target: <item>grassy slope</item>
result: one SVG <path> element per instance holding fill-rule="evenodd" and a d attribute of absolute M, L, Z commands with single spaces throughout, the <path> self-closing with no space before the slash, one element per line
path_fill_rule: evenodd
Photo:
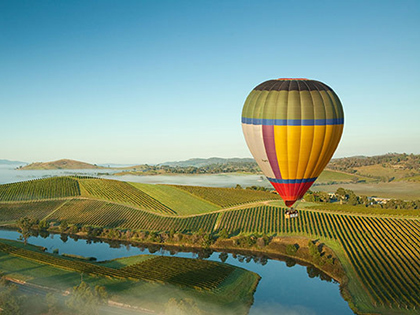
<path fill-rule="evenodd" d="M 353 231 L 355 227 L 350 224 L 340 232 L 349 243 L 362 244 L 375 240 L 376 246 L 385 240 L 388 241 L 381 233 L 393 233 L 392 229 L 385 232 L 380 228 L 381 224 L 388 225 L 390 224 L 395 226 L 394 230 L 404 239 L 410 239 L 411 242 L 405 241 L 415 252 L 409 253 L 394 246 L 384 245 L 380 245 L 385 247 L 371 249 L 367 257 L 374 255 L 384 260 L 379 265 L 373 261 L 370 262 L 369 273 L 378 276 L 377 281 L 381 281 L 381 274 L 384 272 L 381 266 L 387 266 L 386 273 L 391 278 L 405 268 L 404 266 L 410 265 L 410 257 L 414 257 L 416 261 L 420 261 L 419 252 L 420 254 L 419 239 L 420 231 L 416 226 L 407 231 L 404 227 L 409 223 L 396 219 L 384 219 L 379 215 L 374 215 L 374 221 L 380 223 L 374 230 L 366 228 L 369 221 L 366 221 L 366 217 L 357 215 L 353 216 L 334 214 L 340 211 L 357 213 L 359 210 L 363 213 L 362 209 L 350 209 L 340 208 L 332 209 L 326 214 L 321 211 L 302 211 L 298 219 L 285 221 L 281 212 L 276 212 L 275 216 L 280 217 L 281 222 L 278 224 L 269 228 L 268 232 L 275 231 L 279 235 L 297 235 L 309 237 L 316 237 L 325 240 L 328 245 L 335 249 L 336 253 L 340 258 L 350 278 L 349 287 L 354 299 L 358 304 L 359 308 L 365 311 L 374 311 L 380 309 L 373 306 L 360 279 L 363 268 L 359 265 L 354 265 L 354 260 L 361 262 L 365 261 L 360 251 L 363 247 L 352 254 L 353 258 L 349 256 L 351 252 L 349 248 L 345 249 L 343 244 L 326 235 L 324 229 L 334 230 L 336 234 L 339 230 L 328 225 L 326 219 L 332 216 L 341 220 L 360 220 L 361 225 Z M 263 217 L 273 216 L 273 212 L 267 212 L 267 215 L 258 215 L 258 212 L 245 209 L 244 210 L 226 211 L 226 215 L 231 212 L 242 216 L 239 227 L 239 232 L 253 233 L 252 226 L 245 227 L 250 222 L 255 222 L 256 226 L 264 227 L 268 220 L 261 221 Z M 403 310 L 394 303 L 391 306 L 391 310 L 386 306 L 382 309 L 383 313 L 391 312 L 401 313 Z M 419 278 L 413 278 L 409 275 L 405 275 L 401 283 L 417 283 Z M 391 285 L 392 290 L 399 290 L 397 282 L 390 281 L 386 286 Z M 162 217 L 161 225 L 158 220 L 155 224 L 162 226 L 170 219 Z M 224 221 L 225 227 L 230 222 L 237 219 L 233 217 Z M 378 290 L 382 289 L 381 283 L 375 285 Z M 395 235 L 388 239 L 393 243 Z M 295 228 L 301 224 L 305 224 L 299 229 Z M 195 220 L 191 220 L 186 224 L 192 224 Z M 418 219 L 413 221 L 419 226 Z M 195 225 L 194 230 L 198 230 L 199 226 Z M 219 214 L 215 213 L 214 215 L 222 216 L 223 212 Z M 400 210 L 396 210 L 395 213 L 400 213 Z M 140 213 L 143 211 L 132 210 Z M 215 190 L 209 189 L 209 193 Z M 412 288 L 407 292 L 413 292 Z M 384 248 L 386 248 L 386 252 L 384 255 Z M 314 217 L 317 221 L 312 221 Z M 363 231 L 359 230 L 361 228 L 365 229 Z M 397 256 L 397 261 L 393 260 Z M 367 232 L 371 233 L 369 237 Z M 411 213 L 415 215 L 415 211 Z"/>
<path fill-rule="evenodd" d="M 416 176 L 407 177 L 403 179 L 399 180 L 401 181 L 403 180 L 409 182 L 420 182 L 420 175 L 416 175 Z"/>
<path fill-rule="evenodd" d="M 158 200 L 165 205 L 175 211 L 180 215 L 187 215 L 205 213 L 220 209 L 220 206 L 211 203 L 195 196 L 185 191 L 172 186 L 164 185 L 158 185 L 135 183 L 130 183 L 130 184 L 154 198 Z"/>
<path fill-rule="evenodd" d="M 111 180 L 92 178 L 78 179 L 81 188 L 81 192 L 83 196 L 96 198 L 137 207 L 147 210 L 170 214 L 176 214 L 173 210 L 163 204 L 159 201 L 149 195 L 129 184 L 130 183 L 115 180 Z"/>
<path fill-rule="evenodd" d="M 269 200 L 279 200 L 281 199 L 279 195 L 267 192 L 262 191 L 258 191 L 246 189 L 224 188 L 207 187 L 197 186 L 171 185 L 172 186 L 186 191 L 198 197 L 224 208 L 231 207 L 246 203 Z"/>
<path fill-rule="evenodd" d="M 372 179 L 365 177 L 345 173 L 332 170 L 324 170 L 318 178 L 316 182 L 319 183 L 325 183 L 334 181 L 337 182 L 350 182 L 358 180 L 361 180 L 372 181 Z"/>
<path fill-rule="evenodd" d="M 420 182 L 408 182 L 395 181 L 387 183 L 377 183 L 355 184 L 344 184 L 324 185 L 320 185 L 314 186 L 310 189 L 314 191 L 319 191 L 334 192 L 340 187 L 354 191 L 358 195 L 376 196 L 378 197 L 400 199 L 412 199 L 410 200 L 420 199 Z"/>
<path fill-rule="evenodd" d="M 302 209 L 325 210 L 329 211 L 333 213 L 349 213 L 353 214 L 374 215 L 381 215 L 399 217 L 420 217 L 420 211 L 415 209 L 411 210 L 401 209 L 390 209 L 372 208 L 361 205 L 354 206 L 346 204 L 341 205 L 338 203 L 308 203 L 307 207 L 302 207 Z"/>
<path fill-rule="evenodd" d="M 395 177 L 395 179 L 401 179 L 408 176 L 411 172 L 410 170 L 407 170 L 389 167 L 383 167 L 382 165 L 376 164 L 377 165 L 373 165 L 363 166 L 355 168 L 357 170 L 357 174 L 359 174 L 363 176 L 380 177 Z"/>
<path fill-rule="evenodd" d="M 105 168 L 99 166 L 79 161 L 67 159 L 63 159 L 61 160 L 54 161 L 48 162 L 38 162 L 32 163 L 21 168 L 19 169 L 22 170 L 41 170 L 64 169 L 100 169 Z"/>

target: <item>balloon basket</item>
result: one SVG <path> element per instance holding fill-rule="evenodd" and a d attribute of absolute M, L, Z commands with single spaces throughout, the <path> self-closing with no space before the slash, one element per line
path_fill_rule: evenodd
<path fill-rule="evenodd" d="M 287 219 L 294 218 L 298 217 L 298 211 L 293 209 L 294 208 L 287 210 L 286 210 L 285 214 L 285 218 Z"/>

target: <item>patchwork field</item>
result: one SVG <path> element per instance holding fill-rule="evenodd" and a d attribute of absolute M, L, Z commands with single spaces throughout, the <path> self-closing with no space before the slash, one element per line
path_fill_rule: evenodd
<path fill-rule="evenodd" d="M 70 224 L 138 230 L 157 231 L 167 232 L 172 229 L 177 232 L 190 233 L 201 231 L 216 234 L 225 228 L 231 235 L 244 234 L 264 234 L 282 236 L 296 236 L 320 240 L 333 249 L 344 267 L 349 280 L 347 287 L 351 296 L 351 301 L 360 312 L 391 314 L 416 313 L 420 306 L 420 218 L 417 210 L 365 210 L 357 208 L 345 209 L 331 207 L 320 210 L 307 208 L 299 210 L 299 216 L 292 220 L 284 218 L 284 208 L 275 205 L 279 202 L 277 196 L 270 193 L 247 190 L 182 186 L 169 186 L 131 185 L 126 183 L 130 188 L 125 191 L 122 185 L 113 181 L 90 179 L 77 179 L 82 194 L 65 198 L 31 201 L 11 201 L 12 197 L 5 194 L 6 200 L 0 199 L 0 220 L 4 223 L 10 222 L 23 215 L 31 215 L 39 219 L 59 222 L 65 220 Z M 28 182 L 28 187 L 19 182 L 16 187 L 38 198 L 43 195 L 56 198 L 51 189 L 58 189 L 60 197 L 63 190 L 50 185 L 48 190 L 39 183 Z M 201 204 L 207 213 L 192 215 L 180 215 L 193 212 L 191 205 L 182 211 L 182 202 L 170 200 L 171 196 L 181 196 L 195 205 Z M 112 272 L 121 276 L 124 271 L 129 271 L 137 277 L 143 277 L 134 263 L 127 264 L 115 271 L 116 262 L 112 262 L 114 267 L 104 265 L 104 274 L 113 268 Z M 124 199 L 123 194 L 130 194 L 131 198 L 135 196 L 149 196 L 143 199 Z M 213 291 L 215 280 L 203 286 Z M 172 214 L 162 211 L 161 204 L 171 210 Z M 9 184 L 6 189 L 0 186 L 0 191 L 13 191 Z M 8 247 L 3 245 L 3 252 L 10 254 Z M 146 259 L 143 266 L 155 264 Z M 204 206 L 213 205 L 214 212 Z M 16 251 L 15 257 L 25 258 Z M 141 200 L 147 200 L 147 204 L 142 205 Z M 66 185 L 72 181 L 62 180 Z M 149 204 L 150 199 L 157 201 Z M 161 262 L 155 261 L 157 266 Z M 225 273 L 220 271 L 221 277 Z"/>
<path fill-rule="evenodd" d="M 238 267 L 211 261 L 161 256 L 143 255 L 97 263 L 45 253 L 35 246 L 23 246 L 22 243 L 0 239 L 0 269 L 5 276 L 48 288 L 64 291 L 80 283 L 80 276 L 82 272 L 84 281 L 92 285 L 102 285 L 111 294 L 110 298 L 114 301 L 147 307 L 160 311 L 170 298 L 176 296 L 182 298 L 196 296 L 199 308 L 209 307 L 208 300 L 212 301 L 211 306 L 215 312 L 220 308 L 230 309 L 235 313 L 246 313 L 251 304 L 253 292 L 260 278 L 257 274 Z M 172 291 L 169 296 L 167 285 L 178 287 L 183 290 Z M 153 299 L 149 298 L 151 293 L 158 295 Z M 233 289 L 238 295 L 232 294 Z"/>

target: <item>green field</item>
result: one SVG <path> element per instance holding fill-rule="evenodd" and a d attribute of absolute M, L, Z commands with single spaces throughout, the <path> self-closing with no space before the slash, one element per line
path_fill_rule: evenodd
<path fill-rule="evenodd" d="M 178 214 L 183 215 L 205 213 L 220 209 L 221 207 L 217 205 L 193 195 L 189 193 L 182 189 L 167 185 L 156 185 L 136 183 L 130 183 L 130 184 L 163 203 Z"/>
<path fill-rule="evenodd" d="M 320 175 L 317 180 L 316 182 L 319 183 L 337 182 L 342 183 L 357 181 L 359 180 L 372 181 L 373 179 L 366 177 L 341 172 L 330 170 L 324 170 Z"/>
<path fill-rule="evenodd" d="M 275 200 L 275 199 L 280 200 L 281 198 L 276 194 L 261 191 L 257 191 L 245 189 L 223 188 L 206 187 L 196 186 L 188 186 L 176 185 L 177 188 L 182 189 L 200 198 L 224 208 L 236 206 L 241 204 L 254 202 L 258 201 Z"/>
<path fill-rule="evenodd" d="M 354 191 L 358 195 L 375 196 L 385 198 L 404 199 L 408 199 L 413 200 L 420 199 L 420 182 L 410 182 L 392 181 L 394 182 L 383 183 L 385 182 L 373 183 L 344 184 L 324 185 L 316 185 L 311 187 L 311 191 L 319 191 L 334 192 L 340 187 Z"/>
<path fill-rule="evenodd" d="M 23 183 L 16 186 L 28 192 L 35 189 L 51 199 L 32 201 L 10 201 L 10 196 L 0 202 L 0 220 L 4 223 L 10 222 L 23 215 L 32 215 L 40 219 L 59 222 L 65 220 L 70 224 L 87 225 L 102 227 L 167 232 L 172 229 L 177 232 L 190 233 L 202 231 L 216 234 L 225 229 L 232 235 L 255 233 L 282 236 L 295 236 L 320 240 L 332 248 L 342 264 L 349 279 L 347 287 L 356 309 L 361 312 L 391 314 L 415 313 L 420 307 L 420 218 L 418 210 L 406 210 L 372 209 L 335 204 L 318 204 L 302 203 L 298 218 L 291 220 L 285 219 L 283 209 L 277 195 L 269 193 L 248 190 L 179 186 L 160 186 L 153 188 L 149 186 L 127 184 L 130 188 L 124 192 L 123 185 L 111 181 L 92 179 L 79 179 L 82 196 L 74 196 L 55 200 L 54 193 L 37 183 L 29 182 L 30 188 L 25 188 Z M 135 262 L 122 263 L 120 268 L 116 268 L 119 263 L 114 261 L 97 270 L 105 275 L 111 271 L 115 273 L 112 277 L 117 278 L 127 270 L 138 279 L 146 277 L 139 271 Z M 183 196 L 194 204 L 203 203 L 219 205 L 213 209 L 225 208 L 200 214 L 184 216 L 179 214 L 192 213 L 194 207 L 186 207 L 186 211 L 182 211 L 180 201 L 168 201 L 171 196 Z M 209 284 L 202 284 L 203 290 L 213 290 L 226 280 L 213 280 L 210 276 Z M 166 263 L 143 258 L 141 264 L 153 266 Z M 123 194 L 130 194 L 131 198 L 147 195 L 151 198 L 130 199 L 124 202 Z M 173 215 L 159 210 L 160 204 L 173 211 Z M 72 269 L 80 271 L 87 266 L 86 263 Z M 92 184 L 88 189 L 85 180 Z M 49 185 L 50 189 L 63 190 Z M 151 207 L 150 200 L 157 201 Z M 15 257 L 26 258 L 15 253 Z M 143 199 L 148 204 L 141 205 Z M 224 270 L 219 273 L 223 278 Z M 66 185 L 70 181 L 61 181 Z M 116 191 L 112 191 L 113 187 L 117 187 Z"/>
<path fill-rule="evenodd" d="M 378 177 L 376 178 L 385 177 L 389 177 L 389 178 L 393 177 L 396 179 L 401 179 L 408 176 L 413 171 L 411 171 L 407 169 L 401 169 L 397 168 L 385 167 L 379 164 L 375 164 L 377 165 L 373 165 L 363 166 L 355 168 L 357 171 L 357 175 L 373 177 Z"/>
<path fill-rule="evenodd" d="M 184 298 L 193 296 L 197 298 L 199 308 L 206 309 L 210 306 L 212 311 L 230 310 L 234 314 L 241 314 L 246 313 L 251 304 L 253 292 L 259 280 L 259 275 L 244 269 L 225 264 L 204 260 L 146 255 L 136 256 L 98 263 L 90 263 L 85 261 L 42 252 L 37 246 L 24 246 L 19 242 L 4 240 L 0 239 L 0 270 L 5 276 L 23 281 L 32 284 L 64 291 L 80 283 L 80 273 L 83 273 L 83 280 L 92 285 L 103 285 L 110 294 L 113 301 L 150 308 L 154 310 L 161 311 L 170 298 Z M 168 285 L 178 287 L 183 290 L 169 290 Z M 236 291 L 237 295 L 231 293 Z"/>

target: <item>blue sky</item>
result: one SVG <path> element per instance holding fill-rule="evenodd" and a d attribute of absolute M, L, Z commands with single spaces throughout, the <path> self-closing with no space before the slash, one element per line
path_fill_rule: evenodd
<path fill-rule="evenodd" d="M 420 57 L 420 1 L 116 1 L 0 1 L 0 158 L 32 162 L 69 158 L 95 163 L 154 163 L 198 157 L 250 157 L 241 129 L 240 118 L 243 104 L 249 92 L 257 85 L 265 80 L 282 77 L 302 77 L 320 80 L 332 87 L 340 97 L 345 111 L 345 128 L 343 137 L 335 156 L 372 155 L 390 152 L 420 153 L 420 122 L 419 89 Z"/>

